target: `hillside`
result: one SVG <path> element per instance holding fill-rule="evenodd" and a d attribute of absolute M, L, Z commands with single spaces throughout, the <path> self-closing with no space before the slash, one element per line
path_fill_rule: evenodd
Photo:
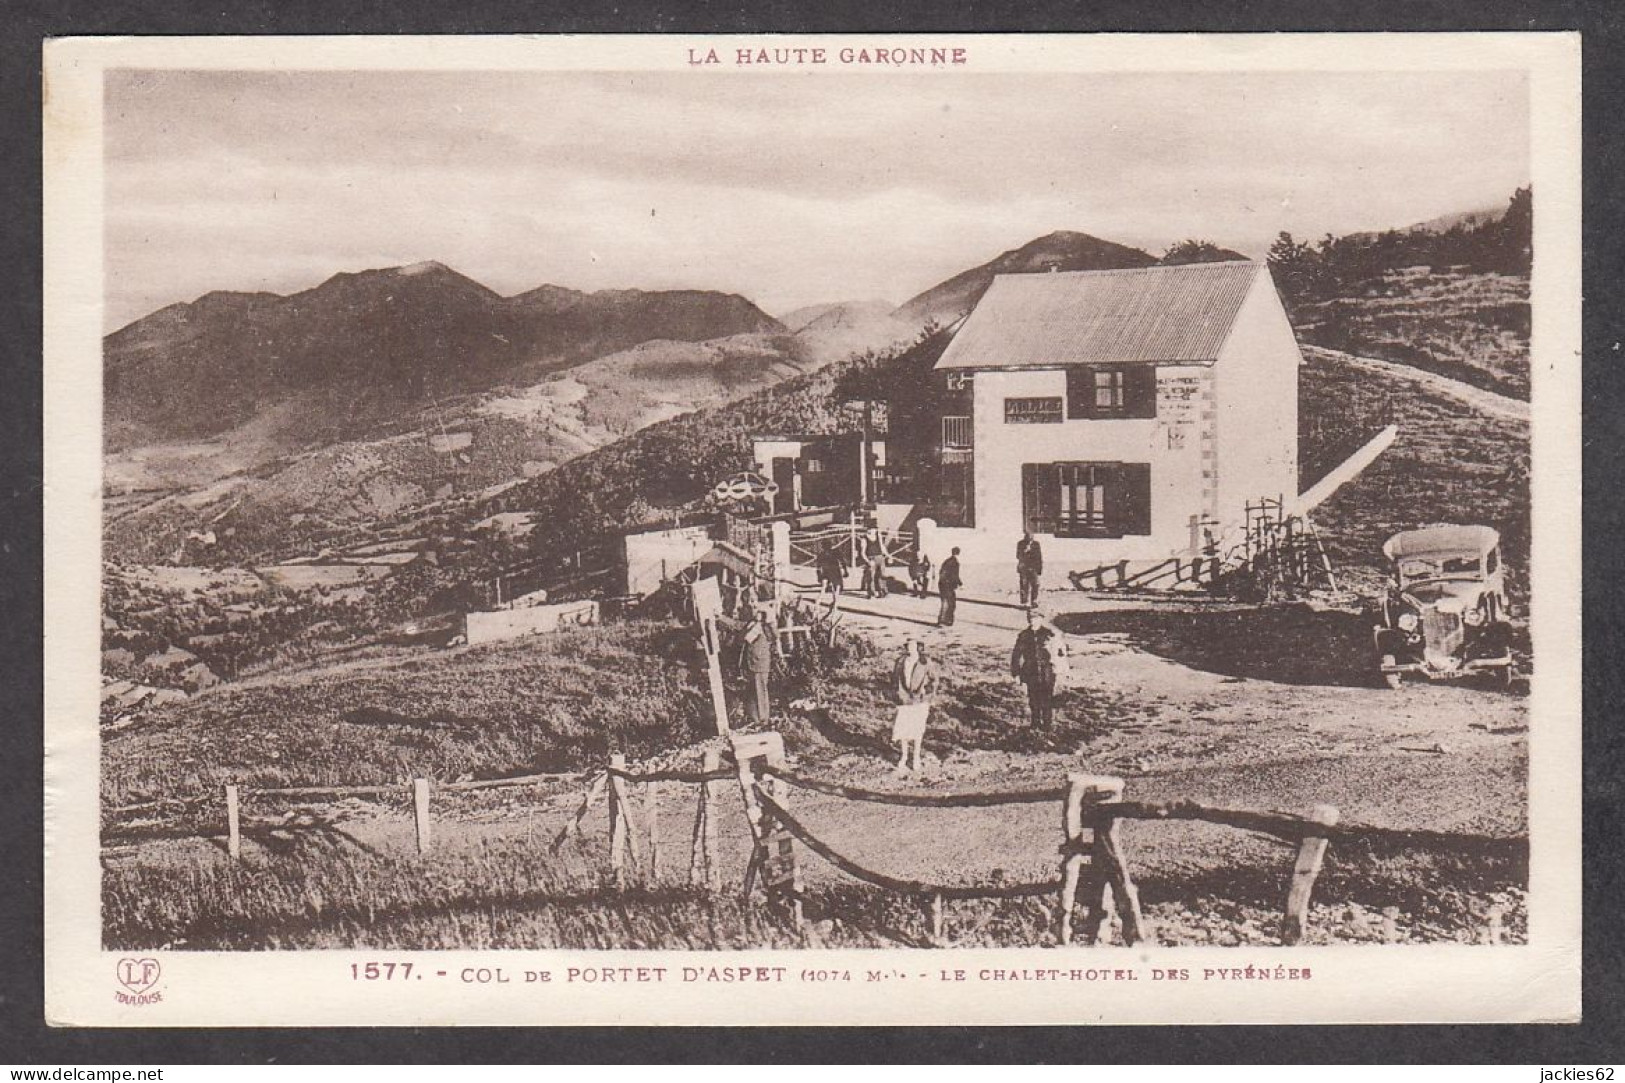
<path fill-rule="evenodd" d="M 590 294 L 548 286 L 506 299 L 437 262 L 334 276 L 315 288 L 291 295 L 218 293 L 167 308 L 112 333 L 105 339 L 104 374 L 108 450 L 206 438 L 282 411 L 274 426 L 305 446 L 357 437 L 371 423 L 446 397 L 536 378 L 551 370 L 653 339 L 696 341 L 747 333 L 780 333 L 782 326 L 740 296 L 700 291 L 606 291 Z"/>
<path fill-rule="evenodd" d="M 1302 342 L 1417 367 L 1499 393 L 1525 399 L 1529 398 L 1530 273 L 1532 262 L 1532 189 L 1517 189 L 1500 212 L 1475 211 L 1441 217 L 1400 230 L 1326 237 L 1312 245 L 1283 232 L 1269 250 L 1270 267 Z"/>
<path fill-rule="evenodd" d="M 308 544 L 313 552 L 332 537 L 446 501 L 534 477 L 645 426 L 699 408 L 725 403 L 820 366 L 825 358 L 813 347 L 784 334 L 746 334 L 702 342 L 653 340 L 570 367 L 532 383 L 446 399 L 379 424 L 364 438 L 340 441 L 259 463 L 244 463 L 249 455 L 205 457 L 199 449 L 238 447 L 232 438 L 184 446 L 194 454 L 165 459 L 163 449 L 143 448 L 108 456 L 108 485 L 126 495 L 107 504 L 105 542 L 110 558 L 143 563 L 172 560 L 184 534 L 208 527 L 217 541 L 196 558 L 245 562 Z M 193 473 L 173 492 L 163 483 L 184 467 Z M 200 456 L 221 467 L 220 475 L 207 475 Z"/>
<path fill-rule="evenodd" d="M 1301 301 L 1294 308 L 1294 322 L 1300 342 L 1408 365 L 1523 400 L 1530 396 L 1529 358 L 1531 319 L 1528 277 L 1416 265 L 1380 273 L 1343 296 Z"/>
<path fill-rule="evenodd" d="M 971 309 L 986 290 L 996 275 L 1002 274 L 1128 268 L 1148 266 L 1156 262 L 1156 258 L 1143 251 L 1077 232 L 1056 231 L 1005 252 L 988 262 L 960 273 L 925 291 L 901 305 L 894 314 L 897 318 L 918 323 L 934 320 L 940 324 L 950 323 Z"/>

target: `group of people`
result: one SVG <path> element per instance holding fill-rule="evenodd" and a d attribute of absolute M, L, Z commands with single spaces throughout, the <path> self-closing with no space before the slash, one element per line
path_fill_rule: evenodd
<path fill-rule="evenodd" d="M 1040 730 L 1054 726 L 1054 701 L 1069 669 L 1065 637 L 1037 608 L 1043 565 L 1041 545 L 1029 532 L 1016 544 L 1016 566 L 1020 603 L 1026 610 L 1026 624 L 1016 637 L 1010 659 L 1010 674 L 1026 688 L 1028 724 Z M 891 736 L 899 748 L 898 773 L 920 770 L 920 750 L 940 676 L 921 639 L 910 637 L 893 667 L 890 691 L 897 708 Z M 770 714 L 769 683 L 777 638 L 765 608 L 756 622 L 744 633 L 739 664 L 751 688 L 745 702 L 748 719 L 765 722 Z M 955 547 L 936 571 L 936 586 L 940 601 L 938 627 L 953 626 L 961 580 L 959 548 Z M 885 554 L 878 532 L 870 529 L 863 542 L 864 590 L 869 597 L 886 597 Z M 831 547 L 818 556 L 817 573 L 823 588 L 838 599 L 844 585 L 846 570 L 840 550 Z M 911 592 L 918 597 L 928 597 L 933 569 L 928 555 L 917 553 L 909 568 Z"/>
<path fill-rule="evenodd" d="M 1043 555 L 1040 543 L 1029 531 L 1017 542 L 1015 556 L 1020 605 L 1029 608 L 1037 606 L 1043 569 Z M 868 598 L 888 597 L 889 587 L 886 575 L 886 553 L 879 531 L 872 528 L 866 532 L 862 546 L 863 578 L 861 589 Z M 962 584 L 958 547 L 954 547 L 937 572 L 937 590 L 940 600 L 937 625 L 950 628 L 955 622 L 958 592 Z M 830 546 L 817 557 L 816 570 L 821 589 L 838 599 L 844 588 L 847 569 L 839 546 Z M 914 597 L 929 597 L 933 567 L 929 555 L 917 547 L 909 565 L 910 590 Z"/>

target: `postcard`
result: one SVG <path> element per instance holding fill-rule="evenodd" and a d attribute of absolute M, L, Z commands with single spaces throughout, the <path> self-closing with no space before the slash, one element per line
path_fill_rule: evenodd
<path fill-rule="evenodd" d="M 61 38 L 45 44 L 46 986 L 49 1021 L 64 1026 L 1576 1022 L 1580 1007 L 1580 52 L 1577 34 Z"/>

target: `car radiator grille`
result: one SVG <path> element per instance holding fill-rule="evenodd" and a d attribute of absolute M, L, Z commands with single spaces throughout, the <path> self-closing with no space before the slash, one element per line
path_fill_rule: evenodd
<path fill-rule="evenodd" d="M 1422 628 L 1424 635 L 1424 659 L 1428 665 L 1436 669 L 1455 669 L 1459 665 L 1464 638 L 1464 625 L 1459 615 L 1428 609 L 1422 613 Z"/>

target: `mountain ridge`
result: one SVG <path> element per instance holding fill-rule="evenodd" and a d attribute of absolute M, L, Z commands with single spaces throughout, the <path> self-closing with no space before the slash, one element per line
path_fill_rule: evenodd
<path fill-rule="evenodd" d="M 1036 273 L 1050 270 L 1071 271 L 1150 266 L 1157 258 L 1144 251 L 1076 231 L 1059 230 L 1039 237 L 940 282 L 900 305 L 893 313 L 894 318 L 914 322 L 951 322 L 970 310 L 985 292 L 996 275 L 1012 273 Z"/>

